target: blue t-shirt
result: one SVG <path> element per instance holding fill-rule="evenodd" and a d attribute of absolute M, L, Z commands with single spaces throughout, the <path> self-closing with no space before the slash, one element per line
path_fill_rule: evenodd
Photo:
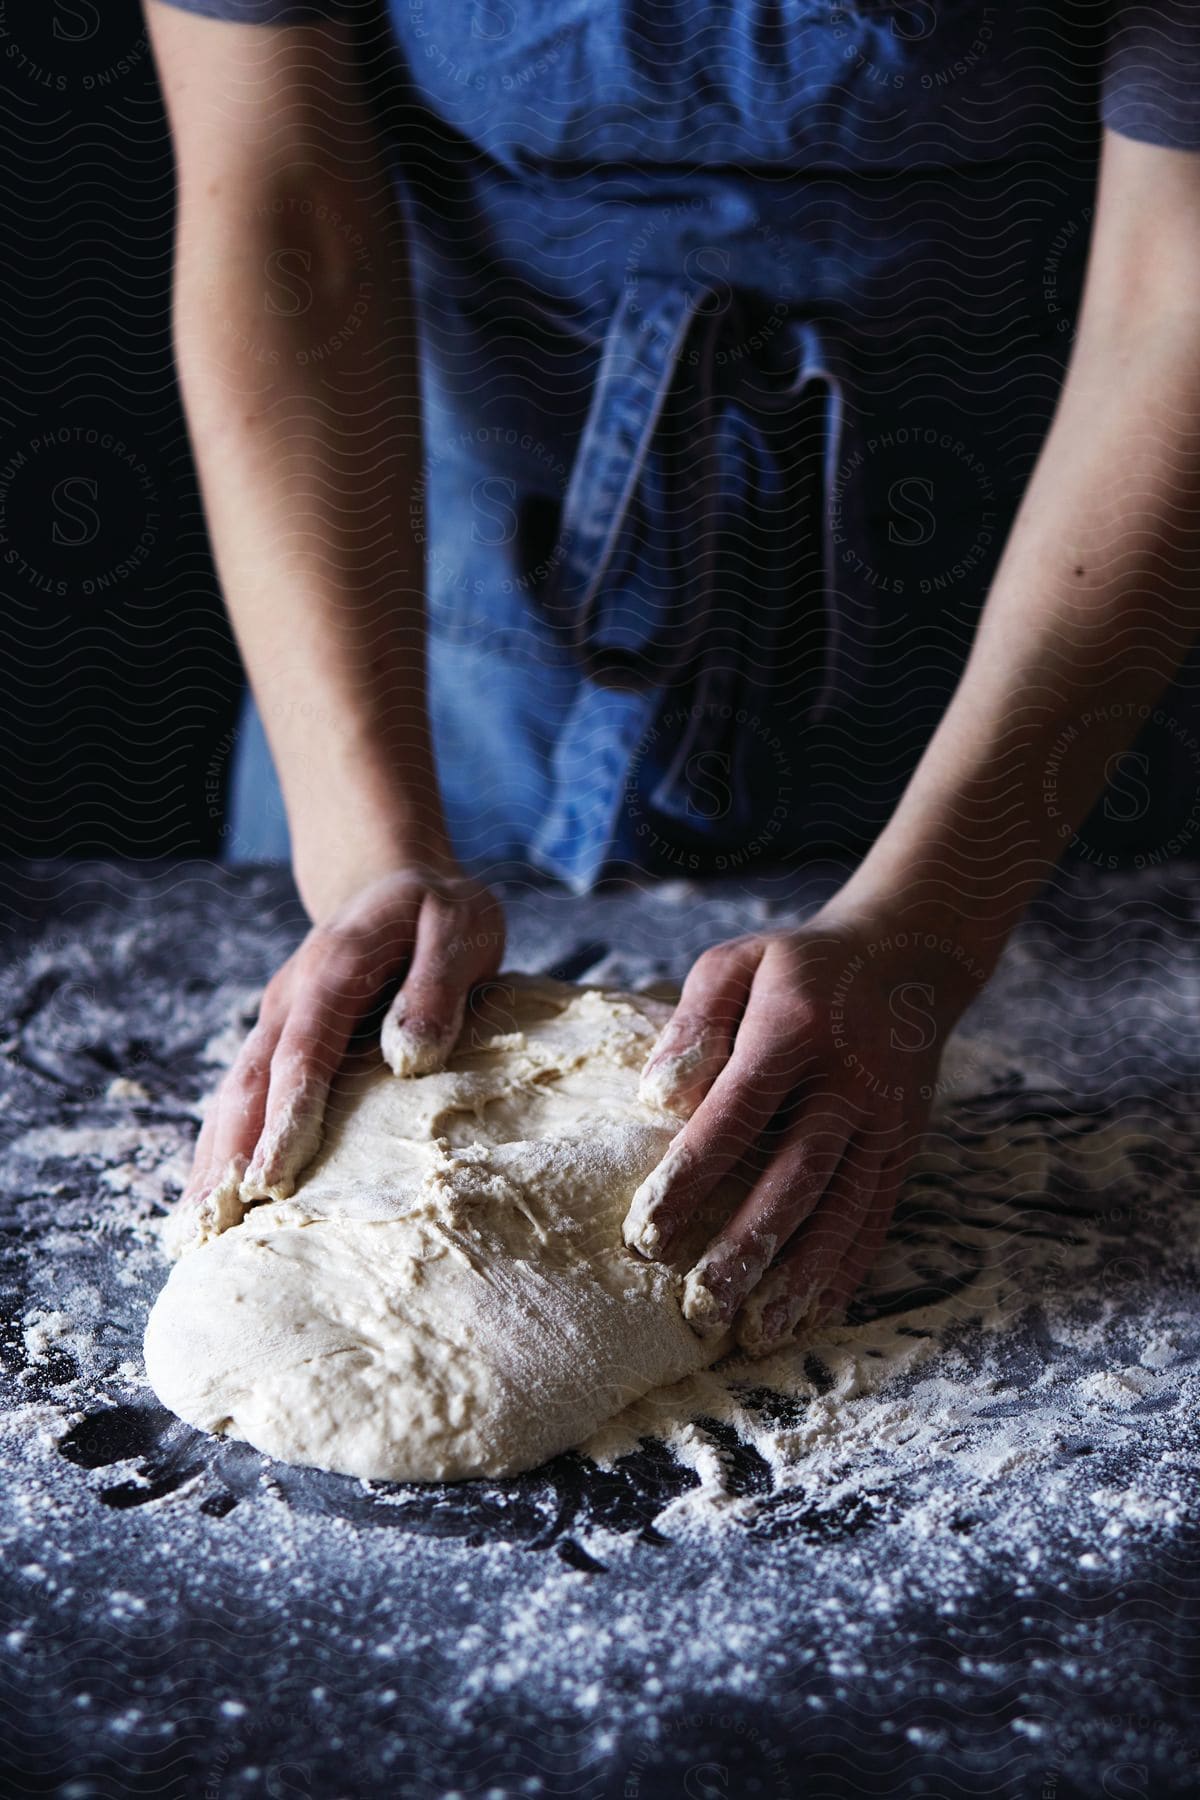
<path fill-rule="evenodd" d="M 954 686 L 1005 536 L 1053 411 L 1074 330 L 1090 226 L 1101 124 L 1160 146 L 1200 151 L 1200 9 L 1188 0 L 1106 7 L 1093 0 L 909 0 L 784 0 L 389 0 L 175 0 L 210 16 L 264 26 L 346 18 L 358 32 L 408 223 L 421 346 L 431 711 L 450 824 L 464 857 L 487 872 L 531 862 L 581 887 L 629 863 L 659 871 L 739 870 L 796 854 L 856 854 L 882 828 Z M 240 769 L 238 834 L 245 850 L 263 850 L 264 775 Z"/>

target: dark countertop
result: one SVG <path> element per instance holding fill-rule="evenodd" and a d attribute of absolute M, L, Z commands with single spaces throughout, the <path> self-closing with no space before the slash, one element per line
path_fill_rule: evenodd
<path fill-rule="evenodd" d="M 0 1793 L 62 1796 L 578 1795 L 587 1797 L 877 1794 L 1069 1796 L 1187 1794 L 1200 1786 L 1197 1235 L 1194 1201 L 1200 990 L 1200 873 L 1184 866 L 1138 876 L 1074 873 L 1040 902 L 971 1023 L 1003 1034 L 1004 1052 L 947 1128 L 950 1161 L 901 1220 L 901 1260 L 838 1343 L 816 1344 L 788 1394 L 735 1382 L 739 1419 L 766 1422 L 754 1443 L 727 1417 L 698 1414 L 684 1461 L 653 1435 L 603 1469 L 575 1454 L 514 1482 L 392 1489 L 282 1466 L 173 1422 L 143 1385 L 140 1331 L 165 1272 L 152 1226 L 185 1166 L 195 1103 L 273 966 L 300 935 L 300 911 L 284 876 L 189 866 L 80 866 L 8 867 L 1 885 L 5 1059 L 0 1068 L 0 1483 Z M 705 942 L 788 915 L 808 888 L 760 878 L 752 888 L 683 886 L 580 900 L 533 888 L 511 895 L 512 965 L 617 981 L 680 973 Z M 926 1358 L 873 1386 L 869 1366 L 902 1334 L 925 1340 Z M 1019 1296 L 999 1321 L 987 1311 L 1000 1283 Z M 785 1446 L 795 1478 L 783 1481 L 765 1443 Z M 715 1504 L 703 1505 L 710 1464 L 722 1472 Z M 857 1387 L 838 1387 L 857 1355 Z"/>

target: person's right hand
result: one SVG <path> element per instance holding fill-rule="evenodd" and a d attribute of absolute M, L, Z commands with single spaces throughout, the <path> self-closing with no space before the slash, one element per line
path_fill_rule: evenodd
<path fill-rule="evenodd" d="M 285 1198 L 319 1147 L 328 1093 L 356 1027 L 398 986 L 381 1027 L 381 1052 L 400 1078 L 442 1068 L 460 1032 L 469 988 L 498 970 L 506 934 L 500 903 L 494 894 L 468 878 L 409 865 L 369 882 L 313 929 L 265 988 L 258 1018 L 209 1107 L 180 1205 L 196 1206 L 220 1187 L 243 1198 Z"/>

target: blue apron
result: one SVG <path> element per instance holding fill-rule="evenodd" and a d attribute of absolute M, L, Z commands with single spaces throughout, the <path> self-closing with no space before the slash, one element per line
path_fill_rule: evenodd
<path fill-rule="evenodd" d="M 584 890 L 608 872 L 734 872 L 797 855 L 857 855 L 885 823 L 956 682 L 996 560 L 1057 399 L 1079 299 L 1097 161 L 1098 9 L 1080 6 L 1076 40 L 1046 47 L 1044 9 L 954 0 L 923 6 L 581 0 L 391 0 L 396 62 L 385 115 L 409 237 L 421 348 L 431 718 L 450 830 L 463 859 L 489 877 L 533 866 Z M 286 852 L 286 829 L 259 727 L 248 715 L 233 781 L 231 851 L 242 858 Z M 1049 80 L 1047 61 L 1066 56 L 1071 81 Z"/>

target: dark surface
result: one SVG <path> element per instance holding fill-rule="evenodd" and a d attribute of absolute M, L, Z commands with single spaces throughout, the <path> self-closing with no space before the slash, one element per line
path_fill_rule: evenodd
<path fill-rule="evenodd" d="M 169 1416 L 139 1382 L 141 1325 L 164 1272 L 149 1225 L 184 1168 L 193 1099 L 214 1080 L 204 1042 L 253 1007 L 253 990 L 300 931 L 300 914 L 283 876 L 231 876 L 194 864 L 140 875 L 107 866 L 9 870 L 0 1232 L 0 1383 L 11 1411 L 0 1439 L 4 1554 L 0 1591 L 0 1741 L 4 1793 L 62 1795 L 613 1795 L 1133 1795 L 1195 1792 L 1200 1558 L 1192 1388 L 1198 1334 L 1180 1349 L 1178 1381 L 1166 1376 L 1126 1414 L 1044 1444 L 1023 1468 L 961 1471 L 936 1536 L 923 1538 L 920 1461 L 897 1463 L 895 1477 L 827 1494 L 778 1490 L 770 1464 L 722 1418 L 698 1416 L 696 1429 L 724 1456 L 726 1493 L 755 1504 L 718 1531 L 685 1532 L 661 1515 L 698 1477 L 653 1437 L 606 1470 L 573 1453 L 518 1481 L 386 1488 L 271 1463 L 246 1446 L 206 1439 Z M 1039 910 L 987 1004 L 1061 1082 L 1050 1090 L 1016 1074 L 966 1110 L 956 1128 L 965 1146 L 1000 1123 L 1062 1146 L 1135 1109 L 1169 1122 L 1167 1168 L 1148 1150 L 1143 1214 L 1108 1238 L 1104 1259 L 1076 1276 L 1086 1319 L 1119 1293 L 1103 1333 L 1064 1344 L 1049 1293 L 990 1348 L 961 1332 L 952 1347 L 983 1415 L 1052 1420 L 1056 1386 L 1123 1360 L 1154 1309 L 1187 1315 L 1196 1285 L 1189 1126 L 1194 1111 L 1197 875 L 1177 868 L 1164 878 L 1071 878 Z M 681 970 L 704 942 L 785 912 L 796 896 L 762 881 L 757 895 L 686 888 L 573 902 L 546 890 L 512 895 L 513 965 L 611 979 Z M 874 1295 L 862 1314 L 898 1317 L 978 1275 L 970 1254 L 913 1253 L 907 1287 Z M 1136 1488 L 1154 1498 L 1160 1522 L 1108 1549 L 1082 1532 L 1088 1494 Z M 1076 1199 L 1049 1184 L 1006 1229 L 1068 1245 L 1082 1236 Z M 801 1398 L 745 1387 L 747 1412 L 804 1424 L 834 1381 L 817 1346 Z M 939 1231 L 910 1207 L 900 1230 L 935 1250 Z M 71 1328 L 29 1339 L 30 1317 L 57 1307 Z M 1068 1484 L 1056 1513 L 1045 1492 L 1058 1477 Z"/>

